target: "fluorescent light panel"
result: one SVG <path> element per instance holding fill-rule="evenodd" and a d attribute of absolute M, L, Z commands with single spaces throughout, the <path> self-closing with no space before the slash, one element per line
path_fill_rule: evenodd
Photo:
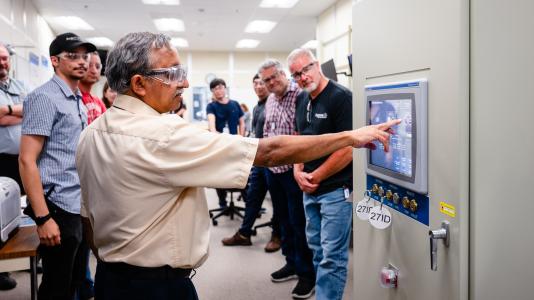
<path fill-rule="evenodd" d="M 52 22 L 69 30 L 94 30 L 94 28 L 82 19 L 80 17 L 74 16 L 58 16 L 60 17 L 56 17 L 52 18 Z"/>
<path fill-rule="evenodd" d="M 260 7 L 267 8 L 290 8 L 294 6 L 299 0 L 262 0 L 261 4 L 260 2 Z"/>
<path fill-rule="evenodd" d="M 171 38 L 171 41 L 170 41 L 172 45 L 178 48 L 184 48 L 189 47 L 188 41 L 186 39 L 177 37 Z"/>
<path fill-rule="evenodd" d="M 236 48 L 255 48 L 259 45 L 260 41 L 251 39 L 241 39 L 243 40 L 239 40 L 236 45 Z"/>
<path fill-rule="evenodd" d="M 307 42 L 301 46 L 301 48 L 310 49 L 317 49 L 318 45 L 318 41 L 316 40 L 311 40 Z"/>
<path fill-rule="evenodd" d="M 180 32 L 185 31 L 185 26 L 183 21 L 179 19 L 173 18 L 158 18 L 160 19 L 155 19 L 153 20 L 156 27 L 159 31 L 167 31 Z"/>
<path fill-rule="evenodd" d="M 248 23 L 248 24 L 245 30 L 245 32 L 250 33 L 267 33 L 271 31 L 275 26 L 278 23 L 274 22 L 265 20 L 255 20 Z"/>
<path fill-rule="evenodd" d="M 142 0 L 143 3 L 147 5 L 179 5 L 181 1 L 177 0 Z"/>
<path fill-rule="evenodd" d="M 93 44 L 98 47 L 112 47 L 114 43 L 113 42 L 112 40 L 106 37 L 89 37 L 91 38 L 87 38 L 87 41 Z"/>

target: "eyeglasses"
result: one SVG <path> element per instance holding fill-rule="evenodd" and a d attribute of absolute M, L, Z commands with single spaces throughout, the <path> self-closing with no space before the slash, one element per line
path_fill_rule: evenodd
<path fill-rule="evenodd" d="M 268 84 L 273 80 L 277 78 L 278 78 L 279 74 L 279 71 L 276 71 L 274 74 L 266 78 L 263 78 L 262 80 L 264 84 Z"/>
<path fill-rule="evenodd" d="M 311 123 L 312 111 L 311 100 L 308 100 L 307 109 L 306 119 L 308 123 Z"/>
<path fill-rule="evenodd" d="M 309 75 L 310 70 L 311 72 L 312 66 L 316 63 L 315 61 L 310 63 L 304 67 L 302 69 L 300 72 L 295 72 L 292 74 L 291 75 L 294 80 L 300 80 L 303 74 L 304 75 Z"/>
<path fill-rule="evenodd" d="M 147 76 L 163 83 L 169 85 L 173 83 L 181 83 L 185 81 L 187 77 L 187 68 L 182 65 L 176 65 L 176 66 L 165 68 L 154 69 L 148 72 L 146 75 Z"/>
<path fill-rule="evenodd" d="M 88 61 L 91 55 L 90 53 L 79 53 L 69 52 L 65 52 L 56 56 L 64 59 L 73 60 L 73 61 L 76 60 L 83 59 L 84 61 Z"/>

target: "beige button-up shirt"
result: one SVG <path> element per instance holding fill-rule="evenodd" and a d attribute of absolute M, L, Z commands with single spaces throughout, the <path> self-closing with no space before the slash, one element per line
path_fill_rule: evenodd
<path fill-rule="evenodd" d="M 160 114 L 140 100 L 121 94 L 110 109 L 82 132 L 77 151 L 76 162 L 82 189 L 81 215 L 88 218 L 92 224 L 95 244 L 103 261 L 110 262 L 122 262 L 137 266 L 154 267 L 168 265 L 172 267 L 191 268 L 200 266 L 207 257 L 208 251 L 210 222 L 204 187 L 221 188 L 244 188 L 257 150 L 258 139 L 207 132 L 173 115 Z"/>

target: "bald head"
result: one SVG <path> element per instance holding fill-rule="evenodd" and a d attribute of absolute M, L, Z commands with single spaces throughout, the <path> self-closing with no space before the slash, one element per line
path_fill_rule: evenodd
<path fill-rule="evenodd" d="M 0 81 L 6 81 L 9 75 L 10 65 L 10 54 L 7 48 L 4 44 L 0 43 Z"/>

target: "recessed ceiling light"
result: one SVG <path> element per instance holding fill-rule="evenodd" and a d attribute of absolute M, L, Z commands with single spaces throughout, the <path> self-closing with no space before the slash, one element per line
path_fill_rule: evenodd
<path fill-rule="evenodd" d="M 250 33 L 267 33 L 271 31 L 275 26 L 276 22 L 269 21 L 265 20 L 254 20 L 256 21 L 251 21 L 246 27 L 245 32 Z"/>
<path fill-rule="evenodd" d="M 260 2 L 260 7 L 269 8 L 290 8 L 294 6 L 299 0 L 262 0 L 261 4 Z"/>
<path fill-rule="evenodd" d="M 142 0 L 143 3 L 147 5 L 179 5 L 181 1 L 177 0 Z"/>
<path fill-rule="evenodd" d="M 80 17 L 74 16 L 58 16 L 60 17 L 55 17 L 51 19 L 51 23 L 53 23 L 65 28 L 65 29 L 72 30 L 94 30 L 94 28 L 82 19 Z"/>
<path fill-rule="evenodd" d="M 185 28 L 184 23 L 182 20 L 174 18 L 158 18 L 160 19 L 155 19 L 153 20 L 156 27 L 159 31 L 169 31 L 180 32 L 185 31 Z"/>
<path fill-rule="evenodd" d="M 318 45 L 318 41 L 316 40 L 311 40 L 307 42 L 301 46 L 301 48 L 310 49 L 317 49 Z"/>
<path fill-rule="evenodd" d="M 113 42 L 112 40 L 106 37 L 90 37 L 92 38 L 87 38 L 87 41 L 93 44 L 98 47 L 112 47 L 114 43 Z"/>
<path fill-rule="evenodd" d="M 251 39 L 241 39 L 243 40 L 239 40 L 236 45 L 236 48 L 255 48 L 259 45 L 260 41 Z"/>
<path fill-rule="evenodd" d="M 172 45 L 178 48 L 184 48 L 189 47 L 188 41 L 186 39 L 177 37 L 173 37 L 170 42 L 171 42 Z"/>

